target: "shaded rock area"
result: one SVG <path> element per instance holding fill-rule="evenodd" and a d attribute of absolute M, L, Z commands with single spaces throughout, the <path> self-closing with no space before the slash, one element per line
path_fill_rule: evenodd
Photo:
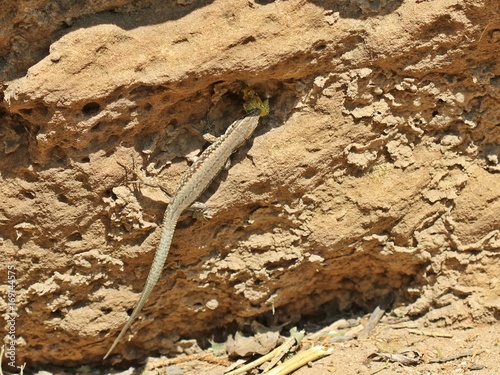
<path fill-rule="evenodd" d="M 15 270 L 16 363 L 74 365 L 100 362 L 137 300 L 149 271 L 168 199 L 159 189 L 136 184 L 128 171 L 136 165 L 172 192 L 184 171 L 207 145 L 203 133 L 222 134 L 229 124 L 243 115 L 241 81 L 270 99 L 271 113 L 262 119 L 253 139 L 233 155 L 231 168 L 223 172 L 203 196 L 211 220 L 201 222 L 187 212 L 179 222 L 163 276 L 143 312 L 113 356 L 113 363 L 142 361 L 148 354 L 176 355 L 186 351 L 180 340 L 197 339 L 201 347 L 212 338 L 221 339 L 257 319 L 267 325 L 298 324 L 302 319 L 372 309 L 389 291 L 395 294 L 394 310 L 411 318 L 422 317 L 440 327 L 469 328 L 478 323 L 494 324 L 500 317 L 500 67 L 500 7 L 498 1 L 417 0 L 347 1 L 125 1 L 7 1 L 1 21 L 0 192 L 0 264 Z M 6 297 L 0 304 L 7 330 L 10 306 Z M 7 297 L 7 275 L 0 288 Z"/>

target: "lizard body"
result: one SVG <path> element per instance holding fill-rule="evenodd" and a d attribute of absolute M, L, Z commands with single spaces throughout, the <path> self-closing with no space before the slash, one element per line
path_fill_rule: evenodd
<path fill-rule="evenodd" d="M 249 138 L 257 127 L 260 116 L 265 116 L 269 111 L 268 101 L 263 102 L 253 90 L 243 88 L 245 102 L 244 107 L 247 112 L 247 116 L 232 123 L 223 135 L 207 148 L 185 173 L 181 179 L 165 212 L 162 225 L 160 242 L 157 246 L 155 256 L 146 282 L 140 297 L 131 315 L 103 359 L 107 358 L 124 335 L 140 312 L 147 301 L 162 272 L 170 247 L 177 222 L 182 212 L 192 204 L 204 191 L 225 165 L 231 154 Z"/>

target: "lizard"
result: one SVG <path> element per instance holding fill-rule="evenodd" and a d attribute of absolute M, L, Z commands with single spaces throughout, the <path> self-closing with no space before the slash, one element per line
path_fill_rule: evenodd
<path fill-rule="evenodd" d="M 140 297 L 131 315 L 103 359 L 108 357 L 133 323 L 147 301 L 161 274 L 168 255 L 175 228 L 182 212 L 190 206 L 203 192 L 224 167 L 232 153 L 251 137 L 258 124 L 259 118 L 269 113 L 269 100 L 262 101 L 256 92 L 247 87 L 243 87 L 244 108 L 247 113 L 245 117 L 235 121 L 227 128 L 226 132 L 207 148 L 182 176 L 174 192 L 165 212 L 161 228 L 161 235 L 149 273 Z"/>

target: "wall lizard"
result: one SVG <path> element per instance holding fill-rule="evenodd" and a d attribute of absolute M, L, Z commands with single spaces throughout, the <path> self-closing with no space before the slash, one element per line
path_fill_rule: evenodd
<path fill-rule="evenodd" d="M 162 272 L 170 247 L 177 222 L 182 212 L 192 204 L 204 191 L 225 165 L 231 154 L 249 138 L 257 127 L 259 118 L 268 114 L 269 110 L 268 100 L 263 102 L 255 92 L 245 87 L 243 90 L 245 103 L 244 108 L 247 113 L 246 117 L 233 122 L 228 128 L 224 134 L 208 147 L 183 175 L 164 214 L 162 225 L 160 242 L 157 246 L 154 259 L 146 282 L 138 302 L 129 318 L 103 359 L 107 358 L 127 331 L 147 301 Z"/>

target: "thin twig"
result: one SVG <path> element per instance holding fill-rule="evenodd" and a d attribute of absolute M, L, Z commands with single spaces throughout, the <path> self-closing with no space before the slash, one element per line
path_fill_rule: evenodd
<path fill-rule="evenodd" d="M 301 337 L 299 339 L 295 337 L 291 337 L 286 340 L 281 346 L 281 349 L 273 359 L 267 364 L 263 370 L 263 373 L 265 373 L 274 367 L 283 357 L 285 355 L 296 345 L 298 345 L 303 336 L 303 332 Z"/>
<path fill-rule="evenodd" d="M 265 355 L 239 368 L 229 372 L 228 372 L 223 375 L 237 375 L 242 374 L 248 371 L 253 368 L 254 368 L 271 359 L 280 352 L 281 348 L 281 346 L 276 348 L 272 351 Z"/>
<path fill-rule="evenodd" d="M 390 367 L 390 363 L 389 362 L 385 362 L 387 363 L 382 367 L 373 371 L 374 372 L 371 372 L 367 375 L 373 375 L 381 371 Z"/>
<path fill-rule="evenodd" d="M 297 332 L 289 338 L 281 345 L 273 350 L 269 353 L 264 356 L 257 359 L 239 368 L 229 372 L 225 373 L 225 375 L 237 375 L 245 373 L 251 369 L 256 367 L 269 360 L 271 360 L 271 364 L 278 356 L 278 358 L 274 364 L 295 345 L 300 343 L 301 340 L 304 335 L 303 331 Z M 271 366 L 266 367 L 271 369 Z"/>
<path fill-rule="evenodd" d="M 358 334 L 358 339 L 366 339 L 375 326 L 380 320 L 392 302 L 393 300 L 393 295 L 394 294 L 390 293 L 385 296 L 381 303 L 375 309 L 371 315 L 363 331 Z"/>
<path fill-rule="evenodd" d="M 3 375 L 2 364 L 4 353 L 4 349 L 5 351 L 4 345 L 2 345 L 0 351 L 0 375 Z"/>
<path fill-rule="evenodd" d="M 307 350 L 299 353 L 290 359 L 281 364 L 269 371 L 266 375 L 284 375 L 289 374 L 301 367 L 311 362 L 321 358 L 330 354 L 333 352 L 333 348 L 326 350 L 324 346 L 315 346 Z"/>
<path fill-rule="evenodd" d="M 424 331 L 416 329 L 409 329 L 408 332 L 414 334 L 427 336 L 432 337 L 438 337 L 449 338 L 453 338 L 453 336 L 452 334 L 444 333 L 439 333 Z"/>
<path fill-rule="evenodd" d="M 473 357 L 480 353 L 481 351 L 472 352 L 468 351 L 470 352 L 464 352 L 456 355 L 443 358 L 430 359 L 429 363 L 442 363 L 456 360 L 461 358 L 468 357 Z"/>
<path fill-rule="evenodd" d="M 213 355 L 208 354 L 204 353 L 197 353 L 195 354 L 178 357 L 177 358 L 161 359 L 155 363 L 147 364 L 146 366 L 146 370 L 151 370 L 162 367 L 166 367 L 172 365 L 197 360 L 206 362 L 222 366 L 227 366 L 229 363 L 226 358 L 222 357 L 220 358 Z"/>

